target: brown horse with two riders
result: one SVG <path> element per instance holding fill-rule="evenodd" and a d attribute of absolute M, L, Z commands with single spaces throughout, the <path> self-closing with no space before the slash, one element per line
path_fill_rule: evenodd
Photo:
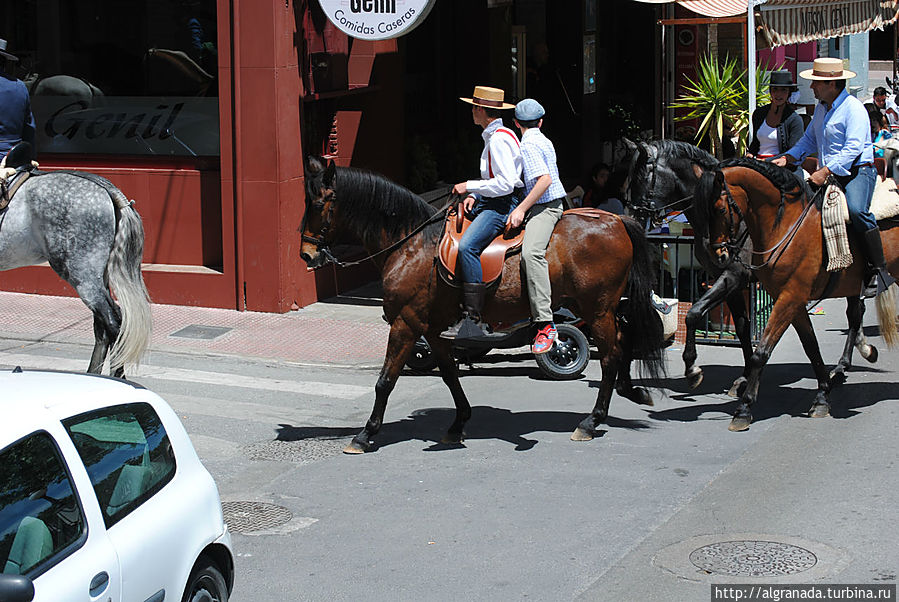
<path fill-rule="evenodd" d="M 344 451 L 358 454 L 373 449 L 373 438 L 381 429 L 389 396 L 419 337 L 424 336 L 434 352 L 442 378 L 451 392 L 456 408 L 455 418 L 441 442 L 461 444 L 465 424 L 471 416 L 471 407 L 462 389 L 451 350 L 452 342 L 438 335 L 461 316 L 460 289 L 447 283 L 438 273 L 437 248 L 444 229 L 445 212 L 439 212 L 415 194 L 377 174 L 352 168 L 342 168 L 311 157 L 307 163 L 306 182 L 307 204 L 303 222 L 301 256 L 313 269 L 335 260 L 328 247 L 347 236 L 359 240 L 382 273 L 384 315 L 390 326 L 386 357 L 375 387 L 375 404 L 369 420 Z M 639 404 L 653 404 L 648 392 L 630 382 L 630 360 L 638 356 L 651 377 L 663 374 L 662 323 L 649 298 L 654 274 L 642 226 L 628 218 L 598 211 L 590 214 L 566 214 L 556 227 L 547 251 L 554 307 L 568 301 L 589 326 L 600 356 L 602 378 L 594 409 L 574 430 L 571 440 L 591 440 L 606 417 L 613 390 Z M 486 303 L 482 317 L 489 323 L 514 323 L 531 315 L 520 272 L 520 254 L 506 258 L 503 272 Z"/>
<path fill-rule="evenodd" d="M 805 352 L 812 364 L 818 384 L 816 397 L 808 413 L 813 417 L 824 417 L 830 414 L 829 393 L 833 384 L 821 356 L 818 344 L 806 307 L 807 302 L 827 298 L 847 297 L 857 299 L 863 288 L 866 262 L 860 248 L 861 243 L 849 229 L 849 241 L 853 259 L 851 266 L 841 271 L 827 272 L 820 210 L 803 185 L 787 170 L 751 159 L 734 159 L 704 174 L 696 191 L 696 204 L 705 210 L 696 212 L 708 221 L 710 251 L 722 267 L 735 259 L 739 251 L 735 235 L 741 223 L 746 223 L 754 249 L 749 267 L 754 271 L 765 288 L 776 299 L 760 342 L 751 357 L 749 379 L 729 428 L 734 431 L 745 430 L 752 422 L 751 405 L 757 398 L 761 373 L 777 343 L 791 324 L 797 331 Z M 895 287 L 890 287 L 876 298 L 881 334 L 891 348 L 899 338 L 895 314 Z M 899 275 L 899 228 L 895 219 L 880 222 L 881 237 L 888 270 L 894 276 Z"/>

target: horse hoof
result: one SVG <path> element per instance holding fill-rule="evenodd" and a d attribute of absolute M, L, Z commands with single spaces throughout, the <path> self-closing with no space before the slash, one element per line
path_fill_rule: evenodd
<path fill-rule="evenodd" d="M 744 392 L 747 382 L 746 377 L 740 377 L 735 380 L 728 392 L 728 396 L 735 398 L 740 398 Z"/>
<path fill-rule="evenodd" d="M 830 403 L 815 403 L 811 408 L 808 413 L 809 417 L 816 418 L 824 418 L 830 416 Z"/>
<path fill-rule="evenodd" d="M 448 432 L 442 437 L 441 442 L 443 444 L 461 444 L 464 440 L 464 433 L 459 433 L 455 434 Z"/>
<path fill-rule="evenodd" d="M 634 390 L 633 401 L 639 405 L 654 406 L 654 402 L 649 392 L 645 388 L 639 387 L 635 387 Z"/>
<path fill-rule="evenodd" d="M 829 381 L 832 386 L 837 386 L 841 385 L 845 383 L 847 379 L 845 372 L 841 370 L 833 370 L 829 376 Z"/>
<path fill-rule="evenodd" d="M 867 355 L 862 352 L 861 354 L 864 359 L 870 363 L 876 363 L 878 359 L 878 352 L 875 346 L 871 345 L 868 345 L 869 350 Z"/>
<path fill-rule="evenodd" d="M 363 445 L 355 440 L 353 440 L 343 449 L 343 453 L 348 454 L 363 454 L 367 451 L 369 446 Z"/>
<path fill-rule="evenodd" d="M 696 389 L 700 385 L 703 380 L 704 375 L 701 369 L 697 367 L 693 367 L 689 372 L 685 374 L 685 378 L 687 379 L 688 385 L 690 389 Z"/>
<path fill-rule="evenodd" d="M 578 427 L 572 434 L 570 438 L 573 441 L 589 441 L 594 439 L 593 435 L 585 429 Z"/>
<path fill-rule="evenodd" d="M 750 416 L 734 416 L 729 426 L 728 425 L 728 430 L 734 432 L 739 432 L 744 431 L 749 429 L 752 420 Z"/>

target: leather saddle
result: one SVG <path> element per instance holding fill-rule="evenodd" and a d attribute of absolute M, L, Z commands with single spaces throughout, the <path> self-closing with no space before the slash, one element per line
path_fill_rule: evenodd
<path fill-rule="evenodd" d="M 447 283 L 454 286 L 462 286 L 455 273 L 459 244 L 462 236 L 472 222 L 466 217 L 458 204 L 448 211 L 443 235 L 438 246 L 439 272 Z M 524 233 L 524 228 L 519 228 L 510 232 L 505 230 L 496 237 L 480 255 L 483 277 L 483 282 L 489 285 L 501 277 L 506 257 L 520 251 Z"/>
<path fill-rule="evenodd" d="M 3 161 L 4 166 L 0 171 L 0 211 L 5 210 L 15 193 L 32 174 L 34 167 L 32 162 L 33 156 L 32 146 L 26 142 L 21 142 L 11 149 Z"/>

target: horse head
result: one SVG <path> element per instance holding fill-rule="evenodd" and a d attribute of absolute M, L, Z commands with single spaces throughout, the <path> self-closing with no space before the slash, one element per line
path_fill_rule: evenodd
<path fill-rule="evenodd" d="M 686 209 L 689 205 L 693 190 L 699 177 L 709 164 L 710 156 L 706 157 L 700 150 L 683 143 L 661 140 L 646 143 L 633 143 L 628 141 L 628 146 L 633 148 L 627 188 L 626 201 L 633 214 L 642 221 L 648 219 L 654 224 L 660 223 L 668 212 Z"/>
<path fill-rule="evenodd" d="M 302 242 L 300 255 L 310 268 L 315 269 L 324 265 L 334 259 L 328 248 L 333 239 L 335 232 L 334 222 L 336 205 L 336 167 L 333 160 L 325 164 L 323 159 L 315 157 L 307 157 L 305 185 L 306 191 L 306 208 L 300 229 Z"/>

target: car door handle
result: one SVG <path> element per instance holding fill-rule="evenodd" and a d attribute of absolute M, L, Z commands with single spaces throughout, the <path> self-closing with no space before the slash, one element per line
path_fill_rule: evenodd
<path fill-rule="evenodd" d="M 93 598 L 98 598 L 109 585 L 109 576 L 107 572 L 104 571 L 94 576 L 90 584 L 90 596 Z"/>

